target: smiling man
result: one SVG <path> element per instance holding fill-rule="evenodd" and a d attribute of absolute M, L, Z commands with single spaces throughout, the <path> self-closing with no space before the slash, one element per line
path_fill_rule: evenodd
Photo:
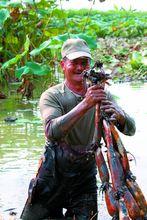
<path fill-rule="evenodd" d="M 82 220 L 97 219 L 98 214 L 97 207 L 97 191 L 96 176 L 97 172 L 95 160 L 95 150 L 93 142 L 93 139 L 95 127 L 95 105 L 101 103 L 101 110 L 107 113 L 109 117 L 116 125 L 120 131 L 127 135 L 133 135 L 135 132 L 135 125 L 133 119 L 128 116 L 117 104 L 113 99 L 112 96 L 105 91 L 103 86 L 98 84 L 88 87 L 86 81 L 83 77 L 83 71 L 90 69 L 91 54 L 90 50 L 86 42 L 82 39 L 68 39 L 62 46 L 61 55 L 62 53 L 61 67 L 65 76 L 64 82 L 48 89 L 41 95 L 40 102 L 40 109 L 44 125 L 45 133 L 47 141 L 45 151 L 42 162 L 35 180 L 32 180 L 29 189 L 29 198 L 22 215 L 22 219 L 27 220 L 52 219 L 71 219 Z M 67 210 L 63 215 L 63 208 Z M 100 146 L 101 137 L 98 142 Z M 101 128 L 100 129 L 100 133 L 102 133 Z"/>
<path fill-rule="evenodd" d="M 91 56 L 89 48 L 87 46 L 86 42 L 80 39 L 69 39 L 63 46 L 62 51 L 62 55 L 63 59 L 61 62 L 61 66 L 63 70 L 65 77 L 65 82 L 66 86 L 74 92 L 81 95 L 83 94 L 84 95 L 86 91 L 86 84 L 82 84 L 84 83 L 83 78 L 83 74 L 81 73 L 85 70 L 88 70 L 90 67 Z"/>

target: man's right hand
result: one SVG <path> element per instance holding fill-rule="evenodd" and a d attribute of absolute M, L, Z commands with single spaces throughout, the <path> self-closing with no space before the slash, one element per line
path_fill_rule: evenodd
<path fill-rule="evenodd" d="M 90 108 L 96 105 L 96 104 L 101 102 L 102 101 L 106 100 L 106 93 L 104 89 L 104 87 L 105 86 L 101 85 L 96 84 L 98 85 L 94 85 L 88 88 L 83 101 L 86 103 L 88 108 Z"/>

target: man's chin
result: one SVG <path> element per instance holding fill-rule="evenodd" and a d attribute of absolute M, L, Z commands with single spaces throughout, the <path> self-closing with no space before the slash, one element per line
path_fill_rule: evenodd
<path fill-rule="evenodd" d="M 80 78 L 81 77 L 77 78 L 76 77 L 75 81 L 83 83 L 83 78 L 82 77 Z"/>
<path fill-rule="evenodd" d="M 83 75 L 81 74 L 76 74 L 75 77 L 77 79 L 82 79 L 83 81 Z"/>

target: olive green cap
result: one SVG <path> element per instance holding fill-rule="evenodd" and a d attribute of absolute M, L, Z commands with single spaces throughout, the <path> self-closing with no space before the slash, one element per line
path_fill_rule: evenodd
<path fill-rule="evenodd" d="M 85 40 L 78 38 L 76 39 L 69 39 L 65 41 L 61 49 L 61 53 L 62 57 L 63 58 L 67 57 L 69 60 L 73 60 L 80 57 L 85 57 L 92 58 L 91 55 L 90 49 L 89 48 Z"/>

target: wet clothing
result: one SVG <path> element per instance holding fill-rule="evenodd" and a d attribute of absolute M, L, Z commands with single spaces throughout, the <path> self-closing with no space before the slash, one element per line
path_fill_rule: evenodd
<path fill-rule="evenodd" d="M 91 144 L 92 142 L 94 132 L 95 124 L 94 119 L 95 121 L 95 107 L 89 109 L 87 113 L 81 118 L 69 132 L 65 136 L 64 132 L 58 121 L 56 118 L 61 116 L 67 113 L 71 110 L 85 98 L 74 93 L 63 83 L 62 83 L 50 88 L 43 93 L 40 100 L 40 104 L 39 104 L 42 117 L 45 127 L 46 136 L 53 139 L 54 140 L 59 140 L 64 137 L 64 141 L 70 145 L 74 146 L 75 145 L 87 146 Z M 122 128 L 118 123 L 117 127 L 121 132 L 127 135 L 133 135 L 135 131 L 135 123 L 133 119 L 127 114 L 125 112 L 126 119 L 124 128 Z M 107 98 L 111 101 L 115 102 L 117 104 L 114 99 L 112 95 L 108 92 L 107 94 Z M 46 108 L 50 108 L 49 109 L 50 114 L 48 115 L 44 114 Z M 53 121 L 52 123 L 52 119 L 56 119 Z M 59 122 L 62 123 L 62 121 Z M 61 127 L 61 129 L 58 128 Z"/>
<path fill-rule="evenodd" d="M 26 207 L 26 209 L 22 219 L 27 220 L 47 220 L 51 219 L 52 220 L 58 219 L 62 220 L 60 219 L 74 220 L 72 219 L 81 220 L 93 219 L 96 220 L 97 218 L 97 195 L 95 194 L 84 194 L 80 195 L 77 197 L 70 199 L 71 197 L 67 196 L 69 195 L 61 194 L 62 198 L 62 199 L 55 202 L 64 204 L 64 202 L 62 203 L 64 197 L 66 197 L 69 204 L 68 210 L 64 216 L 63 213 L 63 209 L 61 208 L 57 208 L 52 206 L 47 208 L 48 207 L 46 207 L 40 203 L 35 203 L 34 205 L 28 204 Z"/>
<path fill-rule="evenodd" d="M 82 152 L 77 154 L 77 152 L 70 150 L 65 144 L 61 144 L 61 146 L 54 144 L 49 143 L 47 144 L 43 159 L 36 178 L 32 180 L 29 189 L 29 200 L 27 204 L 21 217 L 21 219 L 26 220 L 54 219 L 70 219 L 83 220 L 87 220 L 92 218 L 96 220 L 97 218 L 97 195 L 96 176 L 97 170 L 96 172 L 95 157 L 93 151 Z M 63 207 L 67 210 L 63 216 Z"/>
<path fill-rule="evenodd" d="M 65 134 L 61 124 L 65 122 L 61 120 L 59 121 L 57 118 L 67 113 L 85 98 L 71 92 L 64 83 L 57 85 L 50 88 L 42 94 L 40 101 L 40 109 L 44 124 L 47 141 L 46 148 L 43 159 L 36 178 L 30 186 L 29 191 L 30 192 L 29 200 L 21 219 L 28 220 L 53 219 L 71 219 L 82 220 L 97 219 L 97 193 L 96 174 L 97 172 L 95 160 L 95 145 L 92 144 L 95 126 L 95 107 L 91 108 L 77 123 Z M 125 113 L 126 117 L 125 125 L 123 128 L 118 124 L 117 126 L 120 131 L 128 135 L 132 135 L 135 131 L 135 124 L 133 119 Z M 108 92 L 108 99 L 113 101 L 113 97 Z M 63 208 L 67 209 L 67 211 L 63 216 Z M 49 110 L 49 115 L 44 111 L 47 109 Z M 98 143 L 99 146 L 100 139 Z"/>

